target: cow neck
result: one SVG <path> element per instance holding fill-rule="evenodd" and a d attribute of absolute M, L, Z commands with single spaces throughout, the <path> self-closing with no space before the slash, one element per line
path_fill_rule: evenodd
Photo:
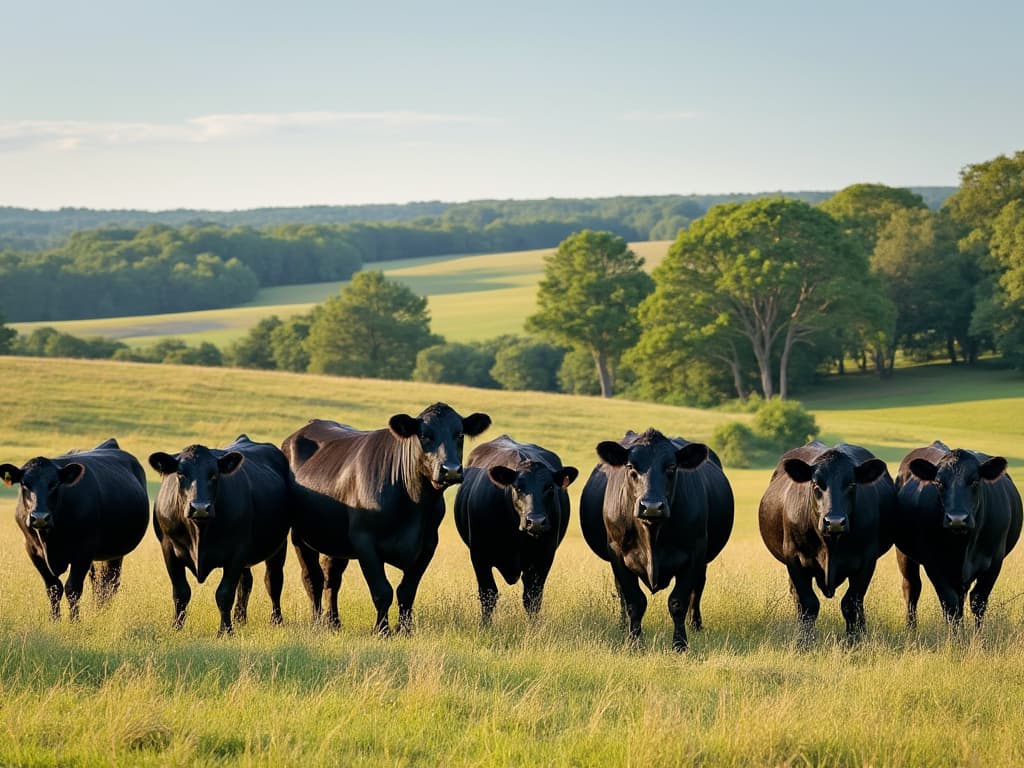
<path fill-rule="evenodd" d="M 401 439 L 392 436 L 393 443 L 397 443 L 393 459 L 390 463 L 391 469 L 390 481 L 394 485 L 401 485 L 404 489 L 406 494 L 413 503 L 418 505 L 431 500 L 435 500 L 443 495 L 443 490 L 439 491 L 433 487 L 430 477 L 423 474 L 424 459 L 425 455 L 418 439 L 413 438 Z"/>

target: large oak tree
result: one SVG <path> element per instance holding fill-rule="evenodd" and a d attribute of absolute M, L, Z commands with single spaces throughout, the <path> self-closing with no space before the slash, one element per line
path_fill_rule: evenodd
<path fill-rule="evenodd" d="M 866 255 L 830 215 L 803 202 L 779 197 L 717 206 L 681 234 L 654 275 L 658 287 L 642 307 L 645 334 L 664 334 L 665 328 L 676 329 L 678 354 L 687 355 L 694 344 L 730 367 L 742 398 L 745 360 L 753 354 L 763 396 L 787 397 L 789 390 L 788 371 L 795 344 L 810 343 L 858 305 L 868 267 Z"/>
<path fill-rule="evenodd" d="M 527 330 L 571 347 L 585 349 L 592 355 L 600 381 L 602 397 L 611 397 L 614 386 L 613 371 L 622 353 L 635 343 L 641 332 L 636 312 L 639 304 L 653 290 L 653 280 L 643 269 L 644 260 L 629 249 L 625 240 L 608 232 L 584 230 L 565 239 L 554 253 L 545 258 L 545 273 L 538 290 L 538 312 L 527 319 Z"/>

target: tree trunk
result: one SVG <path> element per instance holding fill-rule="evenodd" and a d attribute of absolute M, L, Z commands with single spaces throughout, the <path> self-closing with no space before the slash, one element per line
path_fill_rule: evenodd
<path fill-rule="evenodd" d="M 735 362 L 730 362 L 730 366 L 732 370 L 735 388 L 739 399 L 744 402 L 749 398 L 744 388 L 739 364 Z"/>
<path fill-rule="evenodd" d="M 950 363 L 955 365 L 957 362 L 957 355 L 956 351 L 955 340 L 952 335 L 947 335 L 947 353 L 949 357 Z"/>
<path fill-rule="evenodd" d="M 790 354 L 794 341 L 794 325 L 791 321 L 787 329 L 780 358 L 779 373 L 779 395 L 781 400 L 786 400 L 788 395 L 788 366 Z"/>
<path fill-rule="evenodd" d="M 613 384 L 605 353 L 601 352 L 594 352 L 593 354 L 600 382 L 601 390 L 601 396 L 605 398 L 611 398 L 613 390 Z"/>
<path fill-rule="evenodd" d="M 838 375 L 843 376 L 845 373 L 845 353 L 840 353 L 838 360 Z"/>

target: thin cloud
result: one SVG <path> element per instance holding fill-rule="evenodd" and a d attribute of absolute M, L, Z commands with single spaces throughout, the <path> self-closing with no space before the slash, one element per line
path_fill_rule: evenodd
<path fill-rule="evenodd" d="M 203 143 L 232 138 L 265 136 L 288 131 L 329 128 L 350 125 L 364 125 L 397 128 L 431 125 L 479 124 L 495 123 L 497 119 L 481 116 L 406 111 L 358 112 L 311 111 L 306 112 L 213 114 L 197 116 L 178 122 L 163 123 L 135 121 L 28 120 L 0 119 L 0 151 L 16 151 L 36 147 L 44 147 L 70 152 L 85 146 L 121 146 L 157 143 Z"/>
<path fill-rule="evenodd" d="M 682 122 L 698 120 L 702 118 L 703 114 L 699 112 L 679 111 L 656 112 L 644 111 L 632 111 L 622 114 L 621 119 L 628 122 Z"/>

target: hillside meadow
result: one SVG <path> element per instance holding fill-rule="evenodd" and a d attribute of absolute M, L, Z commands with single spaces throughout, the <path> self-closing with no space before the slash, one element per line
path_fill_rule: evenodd
<path fill-rule="evenodd" d="M 102 614 L 86 598 L 80 624 L 50 623 L 42 583 L 29 563 L 13 519 L 14 491 L 0 488 L 0 723 L 0 765 L 591 765 L 982 766 L 1024 763 L 1024 556 L 1019 548 L 1007 559 L 983 630 L 951 637 L 929 584 L 924 586 L 919 632 L 905 631 L 894 554 L 883 557 L 867 600 L 868 636 L 857 648 L 844 647 L 838 600 L 823 600 L 817 645 L 805 653 L 795 647 L 794 613 L 783 568 L 768 555 L 757 532 L 756 508 L 771 471 L 725 469 L 738 499 L 733 539 L 709 569 L 702 633 L 692 633 L 689 653 L 674 654 L 664 592 L 651 598 L 642 649 L 624 646 L 609 568 L 585 547 L 574 516 L 582 479 L 572 487 L 574 518 L 551 575 L 540 620 L 525 620 L 516 588 L 503 586 L 493 628 L 482 631 L 469 556 L 448 516 L 441 526 L 441 544 L 419 590 L 415 635 L 382 640 L 370 634 L 373 612 L 362 575 L 350 566 L 341 593 L 342 630 L 333 632 L 312 626 L 293 555 L 287 563 L 283 627 L 268 626 L 269 605 L 257 566 L 249 623 L 230 638 L 216 639 L 215 576 L 195 590 L 184 630 L 173 632 L 169 583 L 152 533 L 126 561 L 122 591 Z M 175 451 L 194 441 L 222 446 L 241 432 L 276 443 L 311 417 L 331 418 L 363 428 L 383 427 L 388 416 L 444 399 L 461 412 L 487 411 L 495 422 L 480 440 L 507 433 L 546 445 L 589 474 L 596 442 L 650 426 L 701 441 L 721 422 L 748 416 L 615 400 L 251 371 L 0 357 L 5 406 L 0 428 L 0 463 L 91 446 L 112 435 L 142 459 L 154 450 Z M 924 367 L 899 372 L 891 383 L 854 377 L 820 387 L 808 401 L 828 441 L 861 441 L 894 466 L 908 449 L 937 439 L 1007 455 L 1019 485 L 1024 476 L 1024 386 L 1009 372 Z"/>
<path fill-rule="evenodd" d="M 555 249 L 535 250 L 464 256 L 442 256 L 377 262 L 365 265 L 365 269 L 382 270 L 391 279 L 402 282 L 419 295 L 428 297 L 433 331 L 452 341 L 464 342 L 484 340 L 504 334 L 521 333 L 525 318 L 535 310 L 536 285 L 543 275 L 543 258 Z M 12 327 L 25 336 L 38 327 L 49 326 L 80 337 L 104 336 L 118 339 L 131 346 L 144 346 L 172 336 L 194 345 L 205 341 L 223 346 L 241 337 L 262 318 L 275 314 L 283 319 L 310 311 L 313 306 L 338 293 L 349 281 L 328 282 L 263 288 L 250 303 L 231 308 L 177 313 L 67 321 L 11 323 Z M 645 260 L 648 271 L 661 262 L 671 244 L 668 240 L 631 243 L 630 247 Z"/>

